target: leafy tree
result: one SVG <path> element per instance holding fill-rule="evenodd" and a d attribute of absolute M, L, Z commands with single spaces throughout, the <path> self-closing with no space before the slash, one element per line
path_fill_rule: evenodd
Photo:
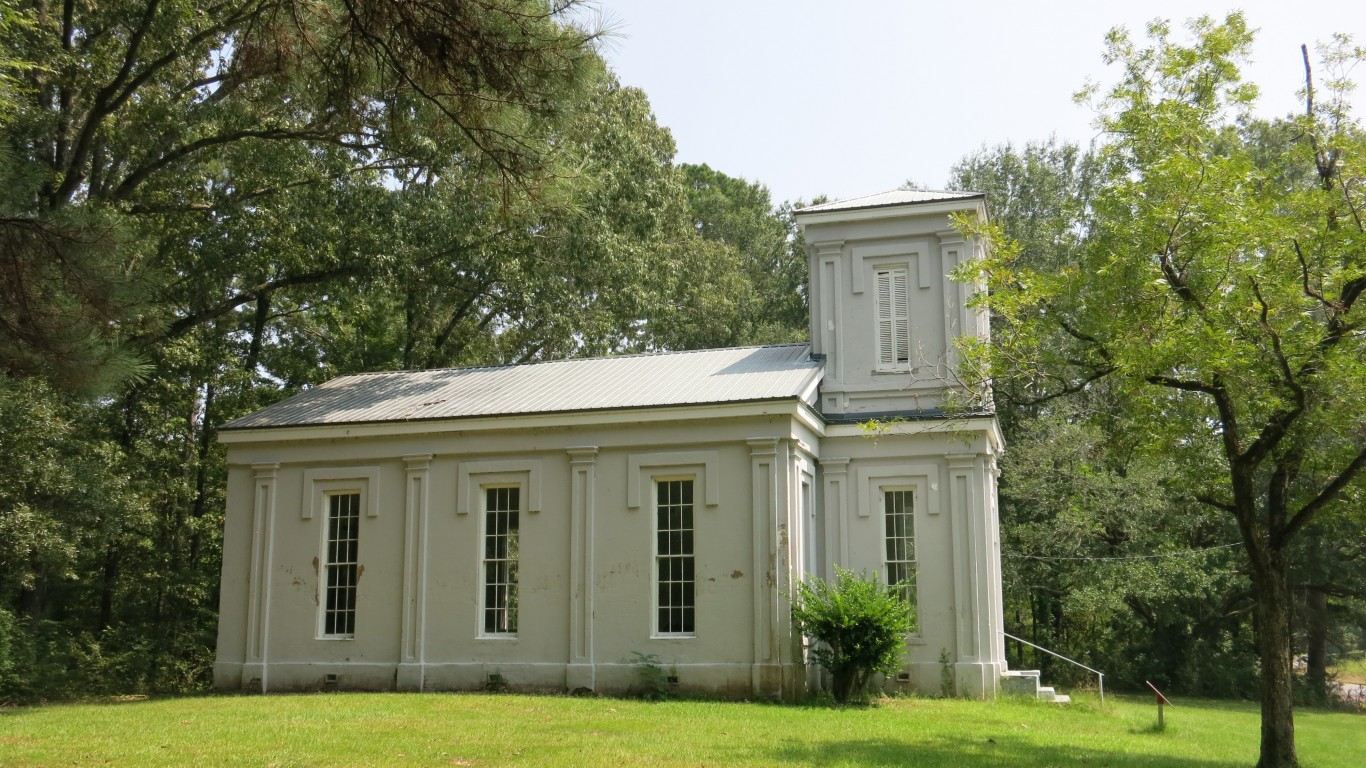
<path fill-rule="evenodd" d="M 1248 616 L 1251 606 L 1247 582 L 1241 571 L 1236 529 L 1231 520 L 1194 502 L 1182 488 L 1175 468 L 1164 457 L 1131 452 L 1127 441 L 1106 431 L 1109 406 L 1096 392 L 1054 403 L 1047 413 L 1019 421 L 1003 458 L 1001 498 L 1005 612 L 1012 632 L 1106 672 L 1108 685 L 1142 688 L 1148 679 L 1167 689 L 1212 696 L 1251 695 L 1256 692 L 1256 662 Z M 1043 668 L 1050 678 L 1065 680 L 1077 672 L 1038 653 L 1033 660 L 1017 659 L 1021 666 Z"/>
<path fill-rule="evenodd" d="M 992 289 L 986 300 L 999 319 L 992 373 L 998 379 L 1024 375 L 1039 390 L 1078 391 L 1105 378 L 1123 404 L 1129 440 L 1151 452 L 1170 457 L 1191 497 L 1237 523 L 1252 589 L 1261 684 L 1262 729 L 1260 766 L 1296 766 L 1292 710 L 1291 577 L 1298 536 L 1317 519 L 1330 519 L 1362 503 L 1361 469 L 1366 466 L 1366 336 L 1358 300 L 1366 286 L 1366 245 L 1358 160 L 1366 146 L 1349 118 L 1343 80 L 1330 82 L 1326 99 L 1307 76 L 1306 112 L 1277 147 L 1251 141 L 1246 111 L 1256 91 L 1238 75 L 1252 37 L 1240 13 L 1220 23 L 1204 17 L 1190 23 L 1194 43 L 1181 45 L 1164 22 L 1150 24 L 1151 46 L 1138 46 L 1120 29 L 1109 34 L 1106 58 L 1123 69 L 1119 81 L 1103 96 L 1101 124 L 1110 140 L 1099 150 L 1100 176 L 1083 224 L 1090 236 L 1073 261 L 1051 275 L 1016 266 L 1019 250 L 1001 242 L 994 256 L 972 268 Z M 1363 57 L 1341 37 L 1326 57 L 1330 70 Z M 1010 361 L 1036 361 L 1024 371 Z"/>
<path fill-rule="evenodd" d="M 876 574 L 870 577 L 857 575 L 836 565 L 837 577 L 833 584 L 816 577 L 798 583 L 798 591 L 793 602 L 793 621 L 800 632 L 818 642 L 811 655 L 832 675 L 832 692 L 836 700 L 842 703 L 864 691 L 873 673 L 892 674 L 899 668 L 904 653 L 906 636 L 915 626 L 914 608 L 902 598 L 898 588 L 881 584 Z"/>
<path fill-rule="evenodd" d="M 670 349 L 689 349 L 792 342 L 806 337 L 806 261 L 789 203 L 775 209 L 766 186 L 732 177 L 703 165 L 683 164 L 680 169 L 686 192 L 688 231 L 680 234 L 678 252 L 665 284 L 664 304 L 650 313 L 647 332 L 652 346 Z"/>
<path fill-rule="evenodd" d="M 554 166 L 549 131 L 597 58 L 590 49 L 595 34 L 564 23 L 563 7 L 530 0 L 449 0 L 445 2 L 242 0 L 219 2 L 130 0 L 58 6 L 35 0 L 0 27 L 0 62 L 42 62 L 19 73 L 13 107 L 4 114 L 7 151 L 0 156 L 0 296 L 0 362 L 9 375 L 41 375 L 75 390 L 101 390 L 137 371 L 135 354 L 287 287 L 327 284 L 364 274 L 374 265 L 357 249 L 343 247 L 312 254 L 269 249 L 269 234 L 286 235 L 287 220 L 271 217 L 295 195 L 342 198 L 356 178 L 376 186 L 399 168 L 479 166 L 503 181 L 533 188 Z M 310 221 L 318 231 L 347 220 L 315 208 Z"/>
<path fill-rule="evenodd" d="M 413 179 L 395 194 L 402 214 L 392 225 L 400 263 L 391 292 L 400 307 L 376 307 L 379 314 L 404 319 L 395 333 L 402 341 L 401 360 L 372 362 L 370 367 L 430 367 L 477 363 L 512 363 L 632 349 L 642 344 L 636 322 L 661 304 L 677 254 L 696 238 L 688 231 L 681 176 L 673 165 L 674 144 L 666 129 L 656 125 L 643 91 L 623 87 L 609 74 L 602 76 L 568 118 L 556 138 L 563 162 L 575 168 L 574 175 L 529 195 L 509 195 L 476 174 L 450 174 L 437 179 Z"/>
<path fill-rule="evenodd" d="M 1239 537 L 1233 523 L 1200 508 L 1183 489 L 1169 460 L 1134 451 L 1123 433 L 1121 404 L 1101 381 L 1063 400 L 1021 376 L 995 381 L 994 397 L 1009 449 L 1003 458 L 1001 496 L 1005 613 L 1012 633 L 1106 671 L 1107 683 L 1140 688 L 1151 679 L 1167 690 L 1204 695 L 1251 694 L 1255 689 L 1255 657 L 1251 643 L 1249 592 L 1230 544 Z M 1073 263 L 1088 234 L 1083 222 L 1099 167 L 1092 153 L 1054 140 L 981 149 L 954 165 L 950 187 L 986 192 L 994 223 L 1020 247 L 1015 266 L 1047 274 Z M 1015 665 L 1042 669 L 1050 679 L 1083 681 L 1084 673 L 1022 646 L 1007 645 L 1016 652 Z M 1063 330 L 1054 328 L 1052 344 L 1067 344 Z"/>
<path fill-rule="evenodd" d="M 807 327 L 805 288 L 807 267 L 804 251 L 794 247 L 797 229 L 789 206 L 774 207 L 768 189 L 761 184 L 728 176 L 705 165 L 684 164 L 681 168 L 685 176 L 689 211 L 695 231 L 706 242 L 722 245 L 744 284 L 741 292 L 730 297 L 734 304 L 733 317 L 728 320 L 729 335 L 708 339 L 707 346 L 789 342 L 805 338 Z"/>
<path fill-rule="evenodd" d="M 1058 271 L 1076 259 L 1087 232 L 1077 224 L 1087 210 L 1099 167 L 1093 154 L 1070 143 L 1059 143 L 1052 138 L 1045 142 L 1031 142 L 1018 149 L 1009 144 L 979 150 L 956 163 L 950 173 L 950 188 L 985 192 L 994 225 L 1020 247 L 1015 262 L 1043 274 Z M 993 393 L 1006 435 L 1029 431 L 1019 423 L 1046 413 L 1057 392 L 1037 389 L 1031 377 L 1006 377 L 994 383 Z"/>

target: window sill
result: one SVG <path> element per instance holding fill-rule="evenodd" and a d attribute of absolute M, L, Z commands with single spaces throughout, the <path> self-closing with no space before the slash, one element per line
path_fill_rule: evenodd
<path fill-rule="evenodd" d="M 355 635 L 322 635 L 314 638 L 320 641 L 355 641 Z"/>
<path fill-rule="evenodd" d="M 655 633 L 650 636 L 650 640 L 685 640 L 696 639 L 696 633 L 666 633 L 668 634 Z"/>
<path fill-rule="evenodd" d="M 520 637 L 516 634 L 480 634 L 476 636 L 476 640 L 505 641 L 517 641 Z"/>

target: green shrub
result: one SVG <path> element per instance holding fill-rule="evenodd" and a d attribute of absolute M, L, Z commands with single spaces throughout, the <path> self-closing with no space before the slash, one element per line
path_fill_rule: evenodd
<path fill-rule="evenodd" d="M 651 701 L 662 701 L 668 698 L 672 692 L 669 679 L 670 675 L 664 668 L 662 662 L 656 654 L 644 654 L 637 651 L 632 652 L 636 681 L 633 691 L 642 698 Z"/>
<path fill-rule="evenodd" d="M 846 702 L 852 694 L 861 694 L 874 673 L 893 674 L 900 666 L 907 634 L 914 626 L 914 608 L 900 597 L 900 590 L 881 584 L 877 576 L 865 577 L 836 566 L 837 577 L 833 584 L 814 577 L 798 584 L 798 591 L 793 606 L 793 620 L 799 630 L 819 643 L 813 651 L 814 659 L 832 675 L 832 693 L 838 702 Z"/>

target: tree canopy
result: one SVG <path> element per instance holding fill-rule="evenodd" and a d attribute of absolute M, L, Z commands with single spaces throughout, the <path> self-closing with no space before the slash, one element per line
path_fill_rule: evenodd
<path fill-rule="evenodd" d="M 7 71 L 6 149 L 0 159 L 0 247 L 3 257 L 0 356 L 10 374 L 38 374 L 77 390 L 117 382 L 153 342 L 183 334 L 281 288 L 321 284 L 374 271 L 346 221 L 316 222 L 327 207 L 346 207 L 378 182 L 410 173 L 442 174 L 479 167 L 507 188 L 535 189 L 556 173 L 553 133 L 601 64 L 591 48 L 596 33 L 563 22 L 565 9 L 532 0 L 468 0 L 443 3 L 259 0 L 212 3 L 147 0 L 54 4 L 41 0 L 16 8 L 0 30 L 4 62 L 29 62 L 17 75 Z M 178 284 L 190 272 L 198 278 L 194 287 Z"/>
<path fill-rule="evenodd" d="M 992 289 L 986 300 L 999 321 L 986 369 L 995 380 L 1046 397 L 1085 390 L 1103 380 L 1122 404 L 1128 441 L 1173 461 L 1193 498 L 1237 523 L 1254 594 L 1263 717 L 1261 766 L 1296 765 L 1291 708 L 1290 576 L 1297 536 L 1316 519 L 1360 508 L 1366 453 L 1366 324 L 1358 300 L 1366 285 L 1366 231 L 1362 224 L 1361 152 L 1366 146 L 1347 109 L 1345 80 L 1313 83 L 1306 53 L 1306 109 L 1289 130 L 1268 131 L 1247 114 L 1256 90 L 1238 74 L 1252 37 L 1241 14 L 1219 22 L 1204 17 L 1190 23 L 1191 43 L 1181 43 L 1166 23 L 1152 23 L 1146 47 L 1117 30 L 1107 40 L 1107 61 L 1120 66 L 1119 82 L 1088 94 L 1099 99 L 1106 140 L 1097 152 L 1098 176 L 1087 207 L 1074 221 L 1085 241 L 1053 272 L 1021 266 L 1019 249 L 1002 240 L 993 256 L 970 269 Z M 1329 73 L 1363 56 L 1340 37 L 1324 56 Z"/>

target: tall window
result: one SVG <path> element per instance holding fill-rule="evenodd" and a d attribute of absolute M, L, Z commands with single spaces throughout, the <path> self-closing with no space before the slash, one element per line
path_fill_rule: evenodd
<path fill-rule="evenodd" d="M 884 495 L 885 539 L 885 558 L 887 583 L 899 592 L 903 600 L 914 607 L 916 603 L 915 583 L 917 568 L 915 548 L 913 518 L 913 504 L 914 492 L 910 489 L 885 489 Z"/>
<path fill-rule="evenodd" d="M 339 638 L 354 638 L 358 573 L 358 534 L 361 493 L 356 492 L 327 494 L 327 529 L 324 590 L 323 636 Z"/>
<path fill-rule="evenodd" d="M 484 547 L 484 576 L 483 631 L 487 634 L 513 634 L 517 633 L 518 613 L 519 503 L 520 489 L 516 487 L 489 487 L 486 491 Z"/>
<path fill-rule="evenodd" d="M 695 574 L 693 506 L 694 481 L 690 479 L 657 481 L 657 536 L 656 559 L 657 585 L 657 634 L 692 634 L 695 630 Z"/>
<path fill-rule="evenodd" d="M 906 267 L 876 269 L 875 278 L 876 290 L 878 370 L 905 370 L 910 368 L 909 310 L 908 305 L 908 280 Z"/>

